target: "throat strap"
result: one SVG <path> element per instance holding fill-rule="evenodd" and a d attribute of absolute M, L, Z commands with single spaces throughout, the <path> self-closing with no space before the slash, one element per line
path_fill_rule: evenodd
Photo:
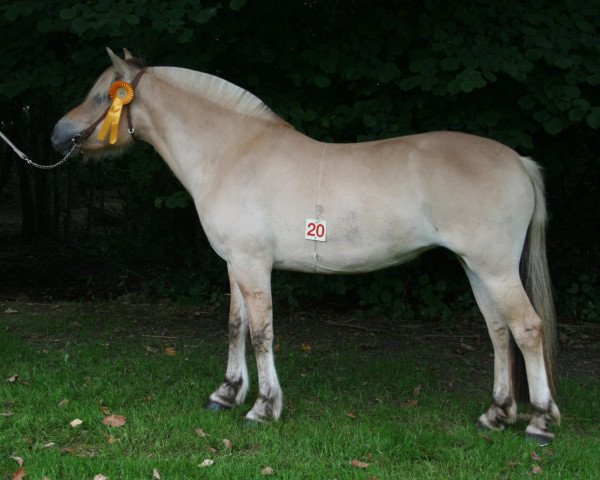
<path fill-rule="evenodd" d="M 132 124 L 132 120 L 130 104 L 126 104 L 125 107 L 126 114 L 128 125 L 128 133 L 134 137 L 135 130 Z M 140 80 L 142 76 L 146 71 L 147 67 L 143 67 L 136 75 L 132 80 L 131 85 L 135 91 Z"/>

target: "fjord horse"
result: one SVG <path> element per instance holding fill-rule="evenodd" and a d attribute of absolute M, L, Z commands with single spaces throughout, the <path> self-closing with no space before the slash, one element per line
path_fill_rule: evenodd
<path fill-rule="evenodd" d="M 335 144 L 316 141 L 295 130 L 250 93 L 216 76 L 178 68 L 163 67 L 141 68 L 127 52 L 124 60 L 109 51 L 113 65 L 100 76 L 84 101 L 56 124 L 52 139 L 57 150 L 65 151 L 75 143 L 86 157 L 117 154 L 134 143 L 134 137 L 152 145 L 191 195 L 206 235 L 215 252 L 227 262 L 231 293 L 228 360 L 224 382 L 211 394 L 208 409 L 228 408 L 244 403 L 250 385 L 244 349 L 249 330 L 258 368 L 259 396 L 245 418 L 262 422 L 280 418 L 283 397 L 274 363 L 271 270 L 278 269 L 331 274 L 373 271 L 404 262 L 427 250 L 441 246 L 455 253 L 468 277 L 477 303 L 485 319 L 494 349 L 493 405 L 479 417 L 479 426 L 497 430 L 516 421 L 520 377 L 512 367 L 516 358 L 513 342 L 523 355 L 532 413 L 526 433 L 542 442 L 553 439 L 548 422 L 559 422 L 561 416 L 553 398 L 556 379 L 555 350 L 555 323 L 545 247 L 546 212 L 543 182 L 538 164 L 501 144 L 481 137 L 444 131 L 362 143 Z M 97 133 L 115 108 L 127 110 L 127 121 L 116 122 L 113 138 L 98 139 Z M 120 105 L 107 94 L 117 79 L 130 86 L 131 103 Z"/>

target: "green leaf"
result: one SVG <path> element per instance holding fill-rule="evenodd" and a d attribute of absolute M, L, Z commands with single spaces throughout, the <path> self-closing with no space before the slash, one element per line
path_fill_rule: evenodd
<path fill-rule="evenodd" d="M 552 47 L 552 43 L 547 39 L 545 35 L 539 33 L 535 35 L 534 40 L 535 43 L 538 47 L 547 49 Z"/>
<path fill-rule="evenodd" d="M 366 114 L 368 115 L 366 115 L 364 116 L 363 121 L 366 127 L 371 128 L 376 126 L 377 124 L 377 120 L 375 116 Z"/>
<path fill-rule="evenodd" d="M 586 80 L 589 85 L 596 86 L 600 85 L 600 72 L 588 76 Z"/>
<path fill-rule="evenodd" d="M 191 198 L 187 191 L 180 191 L 173 194 L 164 201 L 165 206 L 170 209 L 187 207 L 190 204 Z"/>
<path fill-rule="evenodd" d="M 129 24 L 134 26 L 139 24 L 141 20 L 140 19 L 137 15 L 130 14 L 126 16 L 126 22 Z"/>
<path fill-rule="evenodd" d="M 67 21 L 72 20 L 76 15 L 76 10 L 72 8 L 66 8 L 62 10 L 61 10 L 59 14 L 60 18 Z"/>
<path fill-rule="evenodd" d="M 492 127 L 497 125 L 502 115 L 500 111 L 496 110 L 491 110 L 487 111 L 483 111 L 480 117 L 480 122 L 487 127 Z"/>
<path fill-rule="evenodd" d="M 480 88 L 488 84 L 479 71 L 473 71 L 464 72 L 461 76 L 460 83 L 460 87 L 463 92 L 468 93 L 475 89 Z"/>
<path fill-rule="evenodd" d="M 423 75 L 427 77 L 434 77 L 437 71 L 436 63 L 437 65 L 436 59 L 432 58 L 427 58 L 421 65 L 420 71 L 421 71 Z"/>
<path fill-rule="evenodd" d="M 402 79 L 399 85 L 402 90 L 407 91 L 412 89 L 418 86 L 420 77 L 418 76 L 413 76 L 406 78 Z"/>
<path fill-rule="evenodd" d="M 564 37 L 560 37 L 558 40 L 558 44 L 561 49 L 568 50 L 572 48 L 573 44 L 573 43 L 570 38 Z"/>
<path fill-rule="evenodd" d="M 381 294 L 380 299 L 381 297 L 381 301 L 385 304 L 390 304 L 393 300 L 394 298 L 392 294 L 389 290 L 384 290 Z"/>
<path fill-rule="evenodd" d="M 541 111 L 538 111 L 533 114 L 533 118 L 537 121 L 542 123 L 550 120 L 550 115 L 548 111 L 544 110 L 539 110 Z"/>
<path fill-rule="evenodd" d="M 331 82 L 330 78 L 328 76 L 321 74 L 317 74 L 314 78 L 314 80 L 315 84 L 321 88 L 326 88 L 330 86 Z"/>
<path fill-rule="evenodd" d="M 394 79 L 400 72 L 398 68 L 394 63 L 390 62 L 386 62 L 379 67 L 376 72 L 376 77 L 379 81 L 383 83 L 387 83 Z"/>
<path fill-rule="evenodd" d="M 558 134 L 559 133 L 564 129 L 564 125 L 562 120 L 558 118 L 554 117 L 548 121 L 543 123 L 543 126 L 546 132 L 552 135 Z"/>
<path fill-rule="evenodd" d="M 573 122 L 578 122 L 582 120 L 585 116 L 587 112 L 587 109 L 578 108 L 574 108 L 569 111 L 569 119 Z"/>
<path fill-rule="evenodd" d="M 306 111 L 303 116 L 303 120 L 311 122 L 317 118 L 317 115 L 315 111 L 311 110 L 307 111 Z"/>
<path fill-rule="evenodd" d="M 600 126 L 600 107 L 596 107 L 592 108 L 590 113 L 587 115 L 586 120 L 589 126 L 594 129 L 598 129 Z"/>
<path fill-rule="evenodd" d="M 13 22 L 18 18 L 19 14 L 19 10 L 15 4 L 9 4 L 4 7 L 4 18 L 8 20 L 9 22 Z"/>
<path fill-rule="evenodd" d="M 30 86 L 30 82 L 24 81 L 20 80 L 15 80 L 7 81 L 3 83 L 0 83 L 0 93 L 10 98 L 14 97 L 23 92 L 27 90 Z"/>
<path fill-rule="evenodd" d="M 573 64 L 573 62 L 567 57 L 557 57 L 553 60 L 552 64 L 562 69 L 566 69 L 570 68 Z"/>
<path fill-rule="evenodd" d="M 527 36 L 535 36 L 537 32 L 535 29 L 530 26 L 526 25 L 525 25 L 520 28 L 521 32 Z"/>
<path fill-rule="evenodd" d="M 304 110 L 299 107 L 295 106 L 297 107 L 290 107 L 288 111 L 288 115 L 293 119 L 302 119 L 304 115 Z"/>
<path fill-rule="evenodd" d="M 168 23 L 166 22 L 161 18 L 158 18 L 153 20 L 152 25 L 152 29 L 157 31 L 160 32 L 164 31 L 168 27 Z"/>
<path fill-rule="evenodd" d="M 525 110 L 529 110 L 533 108 L 534 107 L 536 103 L 534 98 L 530 95 L 524 95 L 526 96 L 522 96 L 519 100 L 518 103 L 521 108 Z"/>
<path fill-rule="evenodd" d="M 327 74 L 331 74 L 335 72 L 338 64 L 338 58 L 334 56 L 325 56 L 319 59 L 319 65 L 322 70 Z"/>
<path fill-rule="evenodd" d="M 458 69 L 460 65 L 460 62 L 458 58 L 445 58 L 441 60 L 440 64 L 443 70 L 446 71 L 454 71 Z"/>
<path fill-rule="evenodd" d="M 330 127 L 332 122 L 330 117 L 325 116 L 320 118 L 320 123 L 323 127 L 328 128 Z"/>
<path fill-rule="evenodd" d="M 574 99 L 575 98 L 577 98 L 581 96 L 581 91 L 577 86 L 571 85 L 567 85 L 564 89 L 564 93 L 566 97 Z"/>
<path fill-rule="evenodd" d="M 81 17 L 76 17 L 71 23 L 71 25 L 74 31 L 79 34 L 82 34 L 88 30 L 90 26 L 90 22 L 87 20 Z"/>
<path fill-rule="evenodd" d="M 43 33 L 47 33 L 51 31 L 52 30 L 54 26 L 54 22 L 50 19 L 48 18 L 44 18 L 38 22 L 37 27 L 38 30 Z"/>
<path fill-rule="evenodd" d="M 580 19 L 575 22 L 576 26 L 581 30 L 585 32 L 593 32 L 594 30 L 594 26 L 585 20 L 584 19 Z"/>
<path fill-rule="evenodd" d="M 212 18 L 216 15 L 217 8 L 206 8 L 208 9 L 203 9 L 198 12 L 193 14 L 190 16 L 191 20 L 199 24 L 206 24 Z"/>
<path fill-rule="evenodd" d="M 183 33 L 179 36 L 178 41 L 178 42 L 182 44 L 187 43 L 193 38 L 194 34 L 193 30 L 189 29 L 185 29 Z"/>
<path fill-rule="evenodd" d="M 247 0 L 230 0 L 229 5 L 231 10 L 238 11 L 245 5 L 246 1 Z"/>

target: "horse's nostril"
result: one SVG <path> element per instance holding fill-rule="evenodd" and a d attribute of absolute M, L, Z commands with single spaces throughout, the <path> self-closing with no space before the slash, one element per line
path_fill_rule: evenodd
<path fill-rule="evenodd" d="M 63 117 L 55 126 L 51 134 L 51 142 L 55 150 L 64 153 L 67 148 L 70 141 L 79 130 L 78 126 L 71 122 L 71 121 Z"/>

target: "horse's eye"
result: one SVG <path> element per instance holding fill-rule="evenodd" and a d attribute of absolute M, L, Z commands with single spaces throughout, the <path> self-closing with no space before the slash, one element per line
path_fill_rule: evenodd
<path fill-rule="evenodd" d="M 97 94 L 94 98 L 94 99 L 97 104 L 101 104 L 103 100 L 103 96 L 101 94 Z"/>

